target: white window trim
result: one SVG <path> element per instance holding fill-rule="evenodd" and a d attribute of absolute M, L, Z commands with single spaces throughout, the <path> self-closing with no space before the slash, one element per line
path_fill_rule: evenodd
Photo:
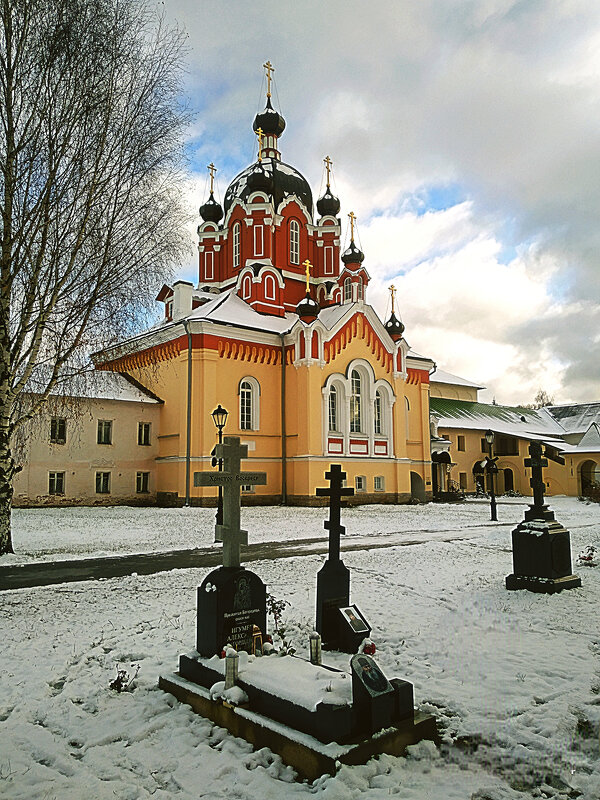
<path fill-rule="evenodd" d="M 300 262 L 300 225 L 296 219 L 291 219 L 289 227 L 289 256 L 290 264 L 298 265 Z"/>
<path fill-rule="evenodd" d="M 274 276 L 269 274 L 265 276 L 264 283 L 264 293 L 265 299 L 272 300 L 276 300 L 276 287 L 275 280 Z M 269 285 L 271 288 L 271 293 L 269 293 L 268 289 Z"/>
<path fill-rule="evenodd" d="M 257 257 L 262 257 L 264 254 L 264 229 L 263 225 L 254 225 L 254 255 Z"/>
<path fill-rule="evenodd" d="M 240 267 L 241 257 L 241 224 L 237 221 L 233 226 L 233 269 Z"/>
<path fill-rule="evenodd" d="M 324 275 L 334 275 L 334 250 L 333 246 L 329 245 L 324 247 Z"/>
<path fill-rule="evenodd" d="M 214 280 L 214 254 L 211 250 L 205 253 L 205 280 Z"/>
<path fill-rule="evenodd" d="M 249 430 L 259 430 L 260 426 L 260 384 L 253 376 L 245 376 L 240 381 L 238 387 L 238 422 L 240 430 L 248 431 Z M 250 428 L 242 428 L 242 406 L 241 397 L 242 385 L 246 382 L 249 384 L 251 392 L 251 403 Z"/>

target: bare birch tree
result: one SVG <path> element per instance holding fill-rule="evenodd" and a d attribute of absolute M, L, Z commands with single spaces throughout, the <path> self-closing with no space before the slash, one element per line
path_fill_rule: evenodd
<path fill-rule="evenodd" d="M 0 0 L 0 205 L 0 555 L 12 551 L 10 524 L 13 477 L 17 468 L 10 447 L 16 430 L 34 416 L 56 387 L 87 366 L 87 353 L 112 343 L 135 330 L 156 289 L 180 257 L 184 246 L 184 220 L 177 190 L 178 160 L 186 115 L 179 102 L 183 34 L 166 28 L 142 0 Z"/>

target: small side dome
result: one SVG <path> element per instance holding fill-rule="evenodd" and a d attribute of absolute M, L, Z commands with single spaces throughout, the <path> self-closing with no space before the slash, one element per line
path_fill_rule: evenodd
<path fill-rule="evenodd" d="M 296 312 L 303 322 L 309 323 L 315 320 L 320 312 L 320 307 L 318 303 L 309 296 L 308 292 L 303 299 L 298 304 L 296 308 Z"/>
<path fill-rule="evenodd" d="M 211 191 L 208 201 L 202 205 L 199 210 L 200 215 L 205 222 L 209 222 L 218 223 L 223 216 L 223 210 L 221 206 L 214 198 L 213 192 Z"/>
<path fill-rule="evenodd" d="M 351 240 L 350 245 L 347 249 L 342 255 L 341 258 L 344 264 L 361 264 L 364 259 L 364 255 L 361 250 L 357 248 L 353 240 Z"/>
<path fill-rule="evenodd" d="M 270 97 L 267 97 L 267 102 L 264 111 L 256 115 L 253 124 L 253 130 L 256 134 L 260 128 L 264 135 L 273 135 L 279 137 L 283 132 L 286 126 L 286 122 L 282 115 L 273 109 Z"/>
<path fill-rule="evenodd" d="M 332 194 L 328 185 L 323 196 L 316 202 L 317 210 L 320 216 L 324 216 L 328 215 L 335 216 L 340 212 L 340 200 Z"/>
<path fill-rule="evenodd" d="M 404 324 L 395 316 L 394 312 L 392 312 L 389 319 L 385 322 L 384 326 L 387 332 L 394 341 L 401 339 L 405 329 Z"/>

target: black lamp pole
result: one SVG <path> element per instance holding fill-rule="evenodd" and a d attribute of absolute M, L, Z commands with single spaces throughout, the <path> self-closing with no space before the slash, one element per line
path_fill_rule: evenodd
<path fill-rule="evenodd" d="M 214 423 L 218 431 L 218 445 L 222 444 L 222 432 L 227 420 L 228 412 L 219 404 L 217 408 L 211 414 Z M 223 525 L 223 501 L 222 486 L 218 485 L 218 500 L 216 516 L 216 525 Z M 223 463 L 221 457 L 218 460 L 218 470 L 222 472 L 222 467 Z"/>
<path fill-rule="evenodd" d="M 491 521 L 497 521 L 497 515 L 496 500 L 494 488 L 494 463 L 492 459 L 492 448 L 495 437 L 494 431 L 488 430 L 485 435 L 485 438 L 489 449 L 488 470 L 490 478 L 490 494 L 491 516 Z"/>

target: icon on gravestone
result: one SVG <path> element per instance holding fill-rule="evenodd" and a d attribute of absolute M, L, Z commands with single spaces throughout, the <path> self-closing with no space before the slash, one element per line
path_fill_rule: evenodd
<path fill-rule="evenodd" d="M 370 629 L 368 625 L 358 610 L 356 606 L 352 605 L 347 607 L 341 608 L 340 611 L 344 619 L 350 626 L 353 632 L 363 634 L 363 636 L 368 636 Z"/>
<path fill-rule="evenodd" d="M 240 528 L 241 485 L 266 485 L 266 473 L 242 472 L 240 468 L 241 459 L 247 458 L 247 445 L 241 445 L 239 437 L 224 437 L 224 444 L 216 446 L 216 457 L 223 460 L 223 471 L 217 473 L 207 472 L 194 472 L 194 486 L 223 486 L 223 524 L 215 526 L 215 540 L 223 542 L 223 565 L 210 573 L 198 588 L 197 652 L 206 657 L 220 652 L 227 642 L 237 649 L 251 653 L 253 648 L 253 634 L 256 628 L 266 634 L 266 587 L 257 575 L 241 566 L 240 546 L 247 543 L 247 532 Z"/>
<path fill-rule="evenodd" d="M 388 680 L 372 657 L 365 654 L 357 654 L 351 658 L 350 663 L 352 675 L 352 703 L 355 716 L 355 727 L 357 732 L 372 734 L 384 728 L 391 727 L 397 719 L 396 698 L 396 690 Z"/>

